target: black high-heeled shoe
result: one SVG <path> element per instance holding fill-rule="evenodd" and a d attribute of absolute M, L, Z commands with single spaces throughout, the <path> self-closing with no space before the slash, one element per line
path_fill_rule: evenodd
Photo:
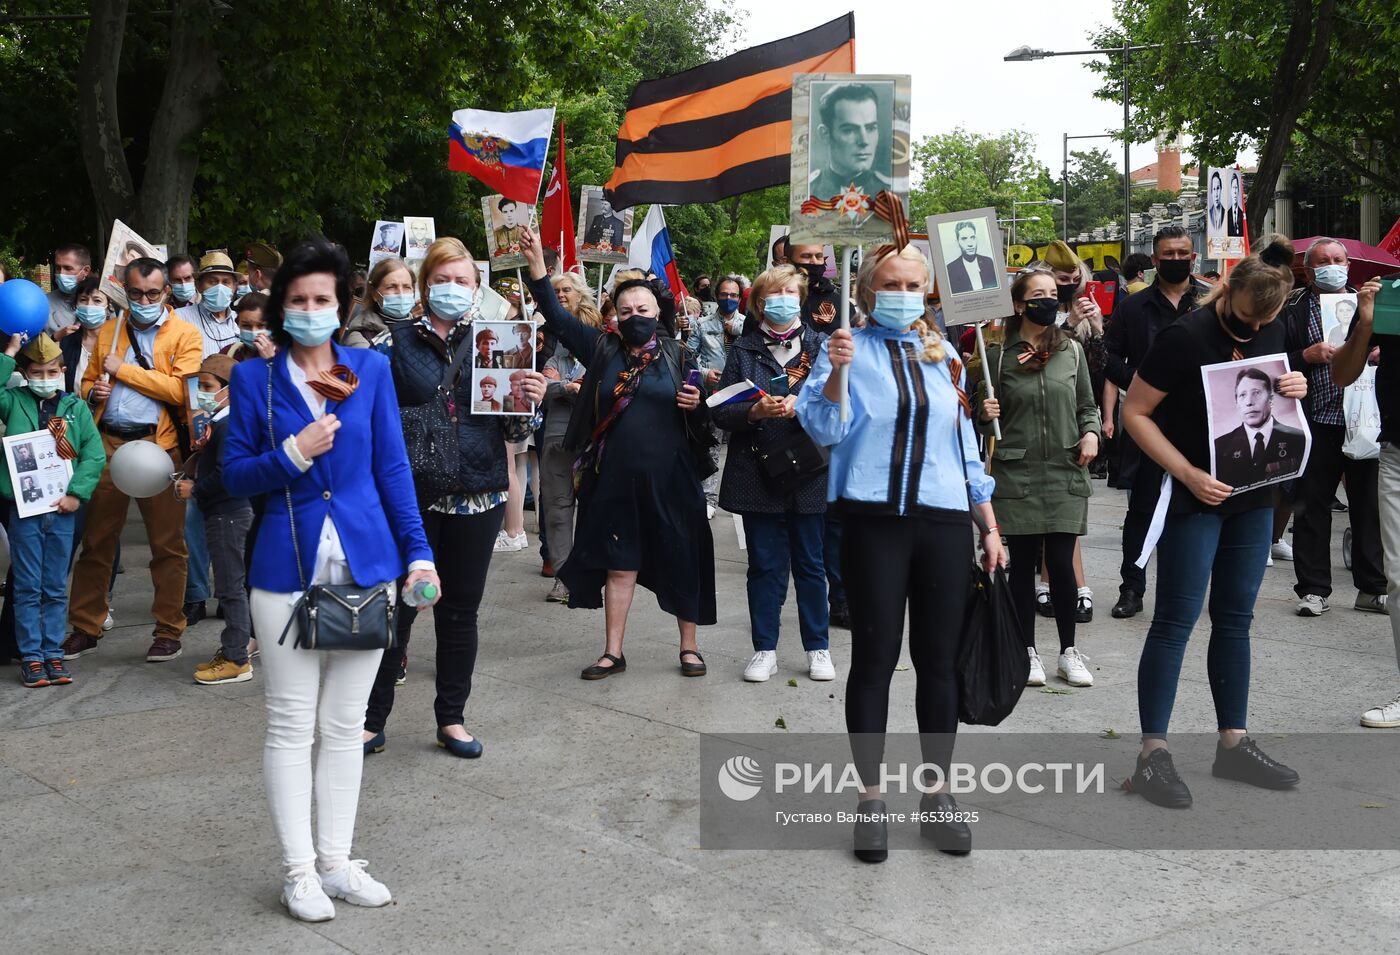
<path fill-rule="evenodd" d="M 920 837 L 933 842 L 938 851 L 954 855 L 967 855 L 972 849 L 972 836 L 969 825 L 963 819 L 953 796 L 944 792 L 924 795 L 920 801 L 920 814 L 935 814 L 933 819 L 920 819 Z"/>
<path fill-rule="evenodd" d="M 857 812 L 858 818 L 854 826 L 854 854 L 860 861 L 871 864 L 884 862 L 888 855 L 888 835 L 886 818 L 886 804 L 882 799 L 859 801 Z"/>

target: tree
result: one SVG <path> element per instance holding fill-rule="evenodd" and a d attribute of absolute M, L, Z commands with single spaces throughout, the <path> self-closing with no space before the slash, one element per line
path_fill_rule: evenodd
<path fill-rule="evenodd" d="M 1123 220 L 1123 207 L 1122 170 L 1104 149 L 1092 149 L 1086 152 L 1072 151 L 1066 191 L 1068 198 L 1068 229 L 1071 236 Z"/>
<path fill-rule="evenodd" d="M 950 132 L 927 137 L 914 144 L 913 168 L 916 184 L 910 194 L 911 216 L 918 227 L 928 215 L 993 206 L 1003 218 L 1010 218 L 1014 202 L 1044 200 L 1054 196 L 1048 170 L 1034 158 L 1035 139 L 1019 129 L 988 138 L 959 127 Z M 1032 210 L 1017 210 L 1019 217 L 1038 216 L 1039 222 L 1017 222 L 1017 238 L 1031 243 L 1049 241 L 1058 233 L 1053 216 L 1039 208 Z"/>

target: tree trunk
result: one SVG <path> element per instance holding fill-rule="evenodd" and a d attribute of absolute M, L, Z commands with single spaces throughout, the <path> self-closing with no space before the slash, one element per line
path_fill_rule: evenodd
<path fill-rule="evenodd" d="M 727 214 L 730 220 L 729 233 L 732 236 L 737 234 L 740 221 L 740 213 L 743 195 L 736 196 L 728 203 Z"/>
<path fill-rule="evenodd" d="M 1259 241 L 1265 214 L 1272 203 L 1279 174 L 1289 152 L 1295 128 L 1330 54 L 1336 0 L 1320 0 L 1315 13 L 1312 0 L 1294 0 L 1289 31 L 1271 96 L 1269 133 L 1260 152 L 1258 166 L 1247 201 L 1252 241 Z"/>
<path fill-rule="evenodd" d="M 186 251 L 189 214 L 198 156 L 192 142 L 202 127 L 206 102 L 219 88 L 222 77 L 210 35 L 215 25 L 211 0 L 175 0 L 170 52 L 163 91 L 151 130 L 149 150 L 142 181 L 139 210 L 139 230 L 150 242 L 165 243 L 171 255 Z"/>
<path fill-rule="evenodd" d="M 117 79 L 128 7 L 128 0 L 92 0 L 88 33 L 78 72 L 77 97 L 81 148 L 96 202 L 99 218 L 106 224 L 115 218 L 130 219 L 135 212 L 136 200 L 134 185 L 124 152 L 117 105 Z M 96 250 L 99 258 L 105 250 Z"/>

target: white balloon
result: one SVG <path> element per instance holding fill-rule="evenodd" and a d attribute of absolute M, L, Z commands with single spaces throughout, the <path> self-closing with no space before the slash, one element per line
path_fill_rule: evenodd
<path fill-rule="evenodd" d="M 167 489 L 172 483 L 173 463 L 168 453 L 152 442 L 141 440 L 127 442 L 117 449 L 110 458 L 109 467 L 113 482 L 124 493 L 133 498 L 148 498 L 156 495 Z"/>

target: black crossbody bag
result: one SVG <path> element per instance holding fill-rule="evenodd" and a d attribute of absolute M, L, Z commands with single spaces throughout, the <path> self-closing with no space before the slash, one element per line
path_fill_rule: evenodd
<path fill-rule="evenodd" d="M 294 621 L 300 629 L 293 646 L 316 650 L 390 650 L 395 644 L 395 608 L 390 582 L 366 588 L 356 584 L 321 584 L 308 587 L 300 554 L 291 491 L 288 485 L 284 490 L 294 555 L 302 591 L 278 643 L 283 644 Z M 274 451 L 278 448 L 273 427 L 272 384 L 272 362 L 268 362 L 267 420 L 270 443 Z"/>
<path fill-rule="evenodd" d="M 471 349 L 471 335 L 465 335 L 446 370 L 439 386 L 431 399 L 421 405 L 401 407 L 400 412 L 408 458 L 420 509 L 426 510 L 432 503 L 443 498 L 467 493 L 461 479 L 460 447 L 457 426 L 458 409 L 455 403 L 456 384 L 462 362 Z"/>

